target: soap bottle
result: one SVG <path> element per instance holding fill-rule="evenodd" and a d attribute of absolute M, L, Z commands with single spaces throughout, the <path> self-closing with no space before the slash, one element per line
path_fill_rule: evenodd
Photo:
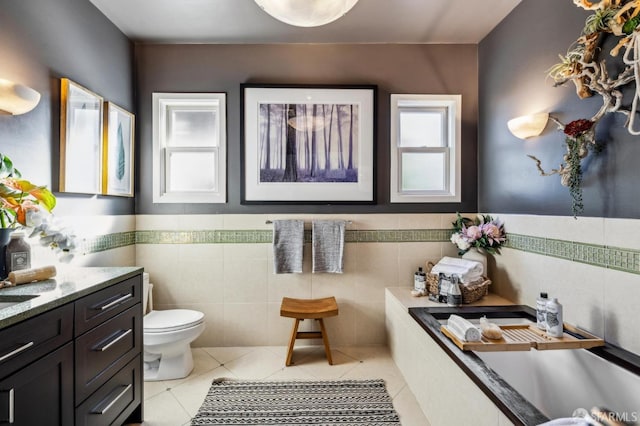
<path fill-rule="evenodd" d="M 427 292 L 426 287 L 426 275 L 423 271 L 423 267 L 419 267 L 417 272 L 415 272 L 414 277 L 414 290 L 421 292 L 424 294 L 428 293 Z"/>
<path fill-rule="evenodd" d="M 546 327 L 548 335 L 554 337 L 563 337 L 563 309 L 562 305 L 558 302 L 557 298 L 552 298 L 547 302 L 546 307 Z"/>
<path fill-rule="evenodd" d="M 457 276 L 452 276 L 452 277 L 447 296 L 447 305 L 452 306 L 462 306 L 462 296 L 460 288 L 458 281 Z"/>
<path fill-rule="evenodd" d="M 14 271 L 31 268 L 31 251 L 30 246 L 24 239 L 24 233 L 20 231 L 16 231 L 12 233 L 10 241 L 6 248 L 4 261 L 7 274 Z"/>
<path fill-rule="evenodd" d="M 548 301 L 548 294 L 545 292 L 541 292 L 539 297 L 536 300 L 536 309 L 537 323 L 537 327 L 543 330 L 546 330 L 546 305 Z"/>
<path fill-rule="evenodd" d="M 447 297 L 451 283 L 450 279 L 445 274 L 441 273 L 439 274 L 438 291 L 438 301 L 441 303 L 447 303 Z"/>

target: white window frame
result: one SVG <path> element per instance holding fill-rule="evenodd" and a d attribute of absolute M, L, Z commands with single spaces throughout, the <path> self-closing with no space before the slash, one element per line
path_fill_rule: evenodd
<path fill-rule="evenodd" d="M 222 93 L 152 93 L 153 107 L 153 203 L 226 203 L 226 94 Z M 168 120 L 168 115 L 172 107 L 186 107 L 193 109 L 205 111 L 216 110 L 218 119 L 218 147 L 187 146 L 173 147 L 167 146 Z M 216 165 L 211 165 L 218 171 L 215 188 L 210 191 L 167 191 L 167 183 L 170 175 L 169 156 L 170 152 L 213 152 L 216 159 Z"/>
<path fill-rule="evenodd" d="M 390 178 L 390 203 L 428 203 L 461 202 L 461 95 L 396 94 L 391 94 L 391 116 L 390 159 L 391 163 Z M 446 121 L 444 131 L 446 146 L 441 147 L 400 147 L 400 115 L 401 111 L 413 108 L 420 110 L 445 109 Z M 402 152 L 429 152 L 445 154 L 445 167 L 444 174 L 445 190 L 402 191 L 400 187 L 402 172 Z"/>

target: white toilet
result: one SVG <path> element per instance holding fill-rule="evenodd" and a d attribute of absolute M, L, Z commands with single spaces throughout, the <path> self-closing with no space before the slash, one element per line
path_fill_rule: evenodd
<path fill-rule="evenodd" d="M 184 378 L 193 370 L 193 360 L 190 343 L 202 333 L 205 327 L 203 313 L 198 311 L 182 309 L 177 309 L 158 311 L 153 310 L 152 292 L 153 284 L 149 283 L 149 273 L 143 273 L 143 304 L 145 315 L 143 319 L 144 373 L 144 381 L 151 381 L 168 380 Z"/>

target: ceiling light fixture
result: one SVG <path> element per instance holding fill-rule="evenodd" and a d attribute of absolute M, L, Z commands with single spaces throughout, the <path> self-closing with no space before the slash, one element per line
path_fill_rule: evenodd
<path fill-rule="evenodd" d="M 0 79 L 0 114 L 9 114 L 16 115 L 23 114 L 32 110 L 39 102 L 41 95 L 35 90 L 23 85 L 4 79 Z"/>
<path fill-rule="evenodd" d="M 507 124 L 510 131 L 513 135 L 521 139 L 525 139 L 540 135 L 546 126 L 549 117 L 549 113 L 537 113 L 510 119 Z"/>
<path fill-rule="evenodd" d="M 356 4 L 358 0 L 254 0 L 266 13 L 281 21 L 290 25 L 304 27 L 312 27 L 324 25 L 334 21 L 347 13 Z"/>

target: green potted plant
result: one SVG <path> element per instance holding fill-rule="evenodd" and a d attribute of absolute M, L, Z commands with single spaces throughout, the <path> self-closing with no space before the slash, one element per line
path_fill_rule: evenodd
<path fill-rule="evenodd" d="M 38 212 L 42 207 L 50 213 L 56 204 L 56 197 L 44 186 L 38 186 L 33 184 L 29 181 L 22 178 L 21 173 L 14 167 L 12 161 L 6 156 L 0 153 L 0 229 L 12 230 L 20 226 L 28 226 L 28 220 L 29 212 Z"/>

